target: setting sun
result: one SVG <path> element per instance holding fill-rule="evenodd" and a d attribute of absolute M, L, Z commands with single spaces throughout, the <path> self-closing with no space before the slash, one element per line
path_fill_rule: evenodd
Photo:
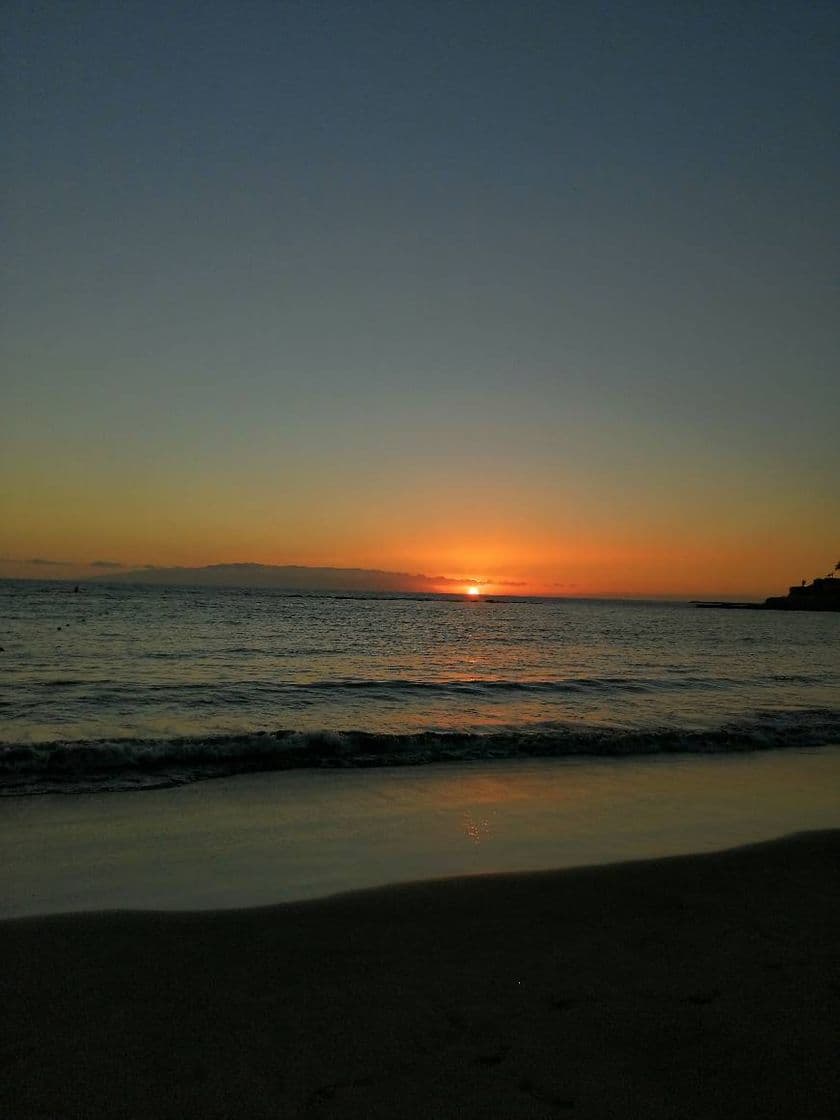
<path fill-rule="evenodd" d="M 477 586 L 470 586 L 467 590 L 467 594 L 471 596 L 478 596 L 480 593 L 480 588 Z"/>

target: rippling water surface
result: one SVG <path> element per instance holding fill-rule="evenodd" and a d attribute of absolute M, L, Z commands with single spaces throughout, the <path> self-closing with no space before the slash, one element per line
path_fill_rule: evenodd
<path fill-rule="evenodd" d="M 1 583 L 3 694 L 0 709 L 0 791 L 14 793 L 146 787 L 247 770 L 310 766 L 353 766 L 496 757 L 584 754 L 631 754 L 805 746 L 840 742 L 840 615 L 699 610 L 688 604 L 553 600 L 472 601 L 459 598 L 297 595 L 262 590 L 161 588 L 86 583 L 77 594 L 67 583 Z"/>

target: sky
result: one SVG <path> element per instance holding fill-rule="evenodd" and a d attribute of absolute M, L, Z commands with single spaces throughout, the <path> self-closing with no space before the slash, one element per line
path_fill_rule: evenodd
<path fill-rule="evenodd" d="M 830 2 L 352 2 L 5 2 L 0 20 L 4 49 L 5 246 L 0 267 L 3 324 L 0 426 L 0 575 L 84 577 L 112 565 L 286 564 L 388 569 L 550 594 L 766 595 L 825 572 L 840 558 L 840 380 L 838 376 L 837 203 L 840 193 L 836 72 L 840 8 Z"/>

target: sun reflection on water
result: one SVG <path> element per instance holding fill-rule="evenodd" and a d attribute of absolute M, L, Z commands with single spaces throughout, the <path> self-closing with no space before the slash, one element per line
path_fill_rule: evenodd
<path fill-rule="evenodd" d="M 473 843 L 477 845 L 487 841 L 492 838 L 492 831 L 490 819 L 487 817 L 476 817 L 469 811 L 465 811 L 463 818 L 463 831 L 466 838 Z"/>

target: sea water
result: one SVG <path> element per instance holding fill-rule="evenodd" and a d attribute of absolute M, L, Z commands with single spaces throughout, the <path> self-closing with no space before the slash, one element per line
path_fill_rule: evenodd
<path fill-rule="evenodd" d="M 414 878 L 569 865 L 719 848 L 801 829 L 840 827 L 840 615 L 699 610 L 687 603 L 544 600 L 472 601 L 455 597 L 304 595 L 265 591 L 82 584 L 8 582 L 1 584 L 0 813 L 0 916 L 129 906 L 192 907 L 259 904 Z"/>
<path fill-rule="evenodd" d="M 451 760 L 783 749 L 840 742 L 840 616 L 831 614 L 701 610 L 687 603 L 512 599 L 497 601 L 461 597 L 298 594 L 261 590 L 129 586 L 5 581 L 0 584 L 0 664 L 5 682 L 0 713 L 0 792 L 17 794 L 146 788 L 253 770 L 419 764 Z"/>

